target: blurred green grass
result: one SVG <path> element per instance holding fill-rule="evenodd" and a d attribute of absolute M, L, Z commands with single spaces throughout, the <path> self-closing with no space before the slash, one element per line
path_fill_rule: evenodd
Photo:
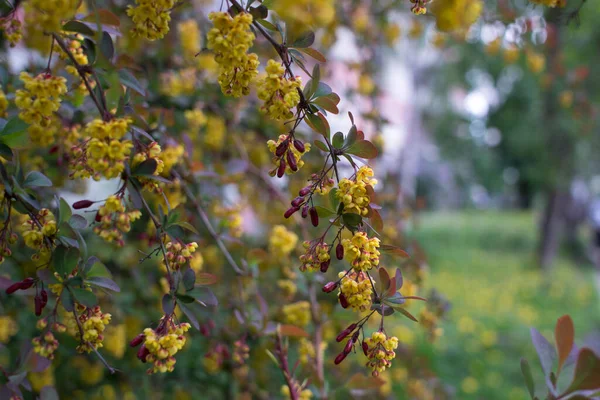
<path fill-rule="evenodd" d="M 450 300 L 452 306 L 447 319 L 442 325 L 445 334 L 432 346 L 424 342 L 420 344 L 421 352 L 428 358 L 432 368 L 443 381 L 456 387 L 458 399 L 515 399 L 528 399 L 518 365 L 522 356 L 528 358 L 535 374 L 538 388 L 542 387 L 541 368 L 530 340 L 529 328 L 535 326 L 553 343 L 553 328 L 558 317 L 567 313 L 573 318 L 576 330 L 576 343 L 581 343 L 585 336 L 600 326 L 594 271 L 589 265 L 579 265 L 563 256 L 558 257 L 550 274 L 544 275 L 537 269 L 534 256 L 536 237 L 537 215 L 526 212 L 508 212 L 470 211 L 457 213 L 427 213 L 420 216 L 418 224 L 412 233 L 426 251 L 430 268 L 428 286 L 436 288 Z"/>

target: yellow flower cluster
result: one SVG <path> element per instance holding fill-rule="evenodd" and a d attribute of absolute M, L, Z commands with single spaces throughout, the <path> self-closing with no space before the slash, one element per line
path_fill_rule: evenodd
<path fill-rule="evenodd" d="M 381 241 L 377 238 L 368 238 L 366 232 L 356 232 L 351 239 L 342 239 L 342 244 L 344 248 L 344 254 L 345 258 L 352 266 L 356 271 L 366 271 L 378 266 L 380 253 L 378 249 Z"/>
<path fill-rule="evenodd" d="M 279 259 L 283 257 L 287 257 L 295 248 L 297 244 L 298 240 L 298 236 L 294 232 L 287 230 L 285 226 L 281 225 L 275 225 L 272 229 L 269 239 L 269 250 L 275 259 Z"/>
<path fill-rule="evenodd" d="M 37 214 L 34 219 L 29 219 L 22 224 L 22 235 L 26 246 L 39 252 L 31 257 L 35 260 L 39 259 L 40 255 L 48 256 L 51 250 L 47 241 L 51 242 L 56 235 L 58 231 L 56 220 L 54 215 L 50 210 L 43 208 Z"/>
<path fill-rule="evenodd" d="M 301 271 L 312 270 L 316 270 L 320 269 L 321 264 L 327 262 L 331 259 L 330 254 L 330 248 L 327 243 L 321 242 L 315 245 L 308 241 L 304 241 L 303 246 L 306 250 L 305 254 L 301 255 L 299 258 L 302 263 L 300 269 Z"/>
<path fill-rule="evenodd" d="M 33 77 L 26 72 L 21 72 L 20 79 L 24 84 L 24 89 L 16 90 L 15 104 L 21 111 L 18 116 L 24 121 L 30 125 L 28 132 L 33 143 L 42 146 L 46 146 L 52 143 L 56 133 L 56 129 L 52 123 L 54 119 L 53 114 L 59 109 L 61 101 L 60 97 L 67 92 L 66 79 L 62 77 L 53 76 L 47 73 L 43 73 Z"/>
<path fill-rule="evenodd" d="M 250 349 L 248 345 L 245 341 L 237 339 L 233 344 L 232 354 L 231 358 L 234 365 L 239 367 L 244 364 L 249 357 L 249 353 Z"/>
<path fill-rule="evenodd" d="M 296 294 L 297 290 L 297 286 L 293 280 L 287 279 L 282 279 L 277 281 L 277 285 L 283 297 L 290 298 L 294 296 Z"/>
<path fill-rule="evenodd" d="M 388 338 L 384 332 L 377 331 L 372 334 L 371 338 L 367 338 L 364 342 L 368 345 L 367 356 L 369 360 L 366 365 L 373 371 L 371 375 L 377 376 L 387 368 L 391 367 L 391 360 L 395 359 L 395 354 L 394 350 L 398 347 L 398 338 L 394 336 L 389 337 Z"/>
<path fill-rule="evenodd" d="M 208 40 L 207 47 L 215 52 L 215 60 L 219 65 L 219 81 L 223 94 L 235 97 L 240 97 L 249 93 L 249 85 L 258 73 L 257 68 L 259 64 L 258 56 L 253 53 L 247 54 L 248 49 L 252 46 L 255 36 L 250 30 L 253 19 L 249 13 L 242 12 L 233 17 L 225 12 L 214 12 L 209 14 L 209 18 L 215 26 L 208 32 L 207 38 Z"/>
<path fill-rule="evenodd" d="M 448 0 L 444 1 L 436 1 L 432 2 L 431 7 L 432 13 L 435 17 L 438 30 L 445 32 L 459 31 L 462 32 L 466 31 L 472 24 L 476 22 L 483 10 L 483 4 L 482 0 Z"/>
<path fill-rule="evenodd" d="M 372 301 L 372 288 L 375 282 L 372 278 L 368 276 L 365 272 L 353 270 L 346 275 L 346 271 L 339 272 L 338 277 L 341 279 L 338 297 L 343 296 L 351 308 L 356 311 L 366 311 L 371 307 Z"/>
<path fill-rule="evenodd" d="M 10 44 L 10 47 L 15 47 L 18 42 L 22 39 L 22 25 L 21 21 L 13 17 L 9 22 L 5 22 L 1 28 L 4 32 L 6 38 Z"/>
<path fill-rule="evenodd" d="M 186 121 L 188 127 L 191 131 L 190 133 L 195 134 L 199 132 L 200 128 L 207 124 L 207 118 L 203 111 L 199 108 L 195 108 L 190 110 L 186 110 L 184 113 L 184 117 Z"/>
<path fill-rule="evenodd" d="M 216 115 L 208 115 L 206 118 L 206 131 L 204 137 L 204 142 L 209 149 L 216 150 L 221 150 L 224 143 L 227 130 L 226 124 L 224 119 Z"/>
<path fill-rule="evenodd" d="M 104 334 L 103 333 L 106 327 L 109 323 L 111 319 L 111 314 L 102 312 L 99 306 L 91 308 L 80 306 L 77 307 L 82 309 L 82 310 L 78 317 L 83 331 L 83 337 L 81 337 L 81 332 L 77 329 L 75 337 L 81 342 L 77 347 L 77 351 L 81 353 L 85 352 L 89 353 L 95 349 L 103 347 Z"/>
<path fill-rule="evenodd" d="M 310 151 L 311 147 L 310 143 L 304 143 L 304 152 L 300 152 L 293 144 L 294 141 L 288 140 L 288 149 L 281 154 L 291 153 L 291 157 L 293 157 L 293 162 L 295 162 L 296 167 L 295 171 L 290 165 L 289 158 L 286 157 L 287 163 L 286 162 L 285 173 L 290 174 L 298 170 L 303 167 L 305 163 L 301 158 L 302 156 Z M 269 151 L 275 156 L 272 159 L 273 164 L 279 167 L 282 158 L 277 156 L 277 149 L 280 144 L 287 139 L 287 135 L 283 134 L 279 136 L 278 141 L 270 140 L 267 143 Z M 276 168 L 269 173 L 274 176 L 278 168 Z"/>
<path fill-rule="evenodd" d="M 73 39 L 72 39 L 67 43 L 69 51 L 72 54 L 78 65 L 82 66 L 87 65 L 89 61 L 87 56 L 82 45 L 84 38 L 81 34 L 76 34 Z M 73 65 L 67 65 L 65 68 L 68 73 L 76 77 L 80 77 L 76 67 Z M 60 46 L 55 45 L 55 49 L 59 52 L 60 58 L 64 60 L 70 59 Z M 78 87 L 79 91 L 83 94 L 87 94 L 87 89 L 82 80 Z M 90 83 L 91 87 L 95 87 L 95 82 L 93 79 Z"/>
<path fill-rule="evenodd" d="M 166 177 L 171 171 L 171 169 L 181 161 L 185 153 L 185 149 L 183 145 L 178 144 L 176 145 L 169 145 L 162 149 L 162 150 L 158 156 L 159 161 L 162 165 L 162 169 L 161 174 Z"/>
<path fill-rule="evenodd" d="M 128 6 L 127 15 L 131 17 L 135 27 L 131 30 L 133 37 L 142 37 L 152 41 L 163 38 L 169 31 L 169 23 L 171 19 L 170 12 L 178 0 L 135 0 L 136 6 Z"/>
<path fill-rule="evenodd" d="M 5 118 L 6 118 L 7 114 L 7 111 L 9 104 L 8 100 L 5 93 L 0 86 L 0 117 Z"/>
<path fill-rule="evenodd" d="M 294 390 L 298 396 L 294 397 L 299 400 L 309 400 L 313 398 L 313 394 L 311 390 L 307 388 L 304 388 L 298 384 L 294 379 L 293 384 Z M 281 393 L 285 399 L 293 399 L 288 385 L 283 385 L 281 388 Z"/>
<path fill-rule="evenodd" d="M 190 96 L 196 91 L 197 79 L 197 73 L 195 69 L 190 67 L 191 68 L 185 68 L 178 71 L 171 71 L 161 74 L 160 81 L 160 90 L 162 94 L 172 97 L 183 96 Z"/>
<path fill-rule="evenodd" d="M 202 46 L 202 37 L 197 21 L 192 19 L 179 22 L 177 26 L 183 57 L 187 61 L 192 61 L 200 51 Z"/>
<path fill-rule="evenodd" d="M 84 146 L 72 148 L 74 159 L 71 167 L 75 171 L 71 173 L 74 178 L 88 178 L 91 176 L 95 180 L 99 180 L 103 177 L 110 179 L 119 177 L 125 168 L 125 163 L 129 157 L 133 145 L 130 140 L 123 139 L 128 130 L 131 119 L 127 118 L 119 118 L 109 121 L 105 121 L 96 119 L 87 124 L 84 131 L 84 137 L 91 138 Z"/>
<path fill-rule="evenodd" d="M 310 303 L 307 301 L 301 301 L 294 303 L 283 306 L 282 311 L 284 318 L 285 323 L 301 327 L 307 326 L 310 321 L 311 316 L 310 311 Z"/>
<path fill-rule="evenodd" d="M 293 116 L 291 109 L 299 103 L 300 99 L 299 89 L 302 81 L 299 77 L 288 79 L 285 76 L 285 69 L 280 62 L 270 59 L 266 67 L 266 76 L 258 81 L 258 97 L 265 102 L 260 110 L 274 120 L 282 120 L 291 119 Z"/>
<path fill-rule="evenodd" d="M 80 2 L 79 0 L 31 0 L 25 3 L 27 6 L 25 14 L 30 22 L 34 22 L 41 29 L 46 32 L 59 32 L 61 29 L 63 19 L 64 20 L 72 19 L 76 12 Z"/>
<path fill-rule="evenodd" d="M 411 8 L 411 12 L 415 14 L 416 15 L 421 15 L 426 14 L 427 10 L 426 6 L 425 5 L 430 1 L 428 0 L 410 0 L 413 5 Z"/>
<path fill-rule="evenodd" d="M 374 174 L 372 169 L 367 166 L 361 166 L 357 172 L 354 180 L 352 180 L 345 178 L 340 181 L 338 190 L 336 195 L 344 205 L 344 213 L 355 213 L 364 216 L 368 215 L 368 208 L 370 201 L 367 190 L 367 185 L 372 187 L 377 184 L 377 180 L 372 178 Z"/>
<path fill-rule="evenodd" d="M 5 315 L 7 316 L 0 316 L 0 343 L 7 343 L 11 337 L 15 335 L 18 331 L 18 326 L 15 320 L 11 316 Z"/>
<path fill-rule="evenodd" d="M 538 52 L 531 50 L 526 51 L 526 62 L 528 67 L 533 73 L 538 74 L 544 70 L 546 61 L 544 55 Z"/>
<path fill-rule="evenodd" d="M 149 143 L 143 151 L 139 151 L 134 155 L 131 166 L 133 170 L 143 162 L 149 159 L 154 159 L 156 162 L 156 168 L 152 175 L 159 176 L 163 172 L 164 164 L 160 156 L 162 152 L 161 146 L 156 141 Z M 146 190 L 160 193 L 161 189 L 158 182 L 149 178 L 141 177 L 139 179 Z"/>
<path fill-rule="evenodd" d="M 299 358 L 301 363 L 305 365 L 313 362 L 316 358 L 316 353 L 314 345 L 312 341 L 306 338 L 301 338 L 299 342 L 298 349 Z M 326 342 L 322 341 L 320 344 L 320 351 L 321 355 L 326 349 L 328 347 Z"/>
<path fill-rule="evenodd" d="M 557 7 L 561 7 L 561 8 L 565 7 L 567 1 L 565 0 L 530 0 L 531 2 L 535 4 L 542 5 L 553 8 Z"/>
<path fill-rule="evenodd" d="M 298 22 L 305 26 L 312 26 L 319 27 L 326 26 L 334 22 L 336 10 L 335 10 L 335 0 L 280 0 L 272 3 L 272 8 L 287 22 Z"/>
<path fill-rule="evenodd" d="M 188 243 L 187 245 L 183 245 L 180 243 L 174 243 L 170 241 L 166 243 L 165 247 L 167 251 L 166 256 L 169 262 L 169 266 L 174 269 L 179 269 L 188 262 L 192 260 L 194 254 L 198 248 L 198 244 L 195 242 Z M 164 258 L 161 258 L 161 265 L 165 266 L 164 265 Z"/>
<path fill-rule="evenodd" d="M 121 198 L 114 195 L 108 198 L 103 206 L 99 208 L 96 220 L 98 223 L 93 229 L 95 233 L 109 243 L 116 242 L 119 247 L 124 246 L 123 237 L 123 233 L 129 232 L 131 228 L 131 223 L 141 217 L 141 212 L 138 210 L 129 211 L 127 212 Z"/>
<path fill-rule="evenodd" d="M 51 360 L 54 358 L 54 353 L 58 347 L 59 343 L 54 336 L 52 332 L 48 331 L 43 335 L 32 339 L 33 351 L 43 357 L 47 358 Z"/>
<path fill-rule="evenodd" d="M 144 345 L 149 353 L 145 358 L 145 362 L 153 363 L 152 367 L 148 369 L 147 374 L 173 372 L 176 361 L 174 356 L 178 351 L 182 349 L 186 342 L 184 333 L 188 331 L 190 327 L 190 323 L 175 324 L 169 319 L 160 333 L 150 328 L 146 328 L 143 332 L 144 336 Z"/>

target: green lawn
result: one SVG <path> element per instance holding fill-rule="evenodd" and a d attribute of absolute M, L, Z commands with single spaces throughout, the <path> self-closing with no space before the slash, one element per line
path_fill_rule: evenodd
<path fill-rule="evenodd" d="M 588 333 L 600 326 L 600 321 L 593 269 L 561 257 L 556 260 L 553 270 L 547 277 L 536 269 L 534 255 L 537 222 L 534 214 L 510 212 L 465 212 L 461 213 L 433 213 L 422 215 L 418 224 L 412 233 L 421 243 L 427 252 L 430 269 L 429 286 L 436 288 L 448 297 L 452 305 L 448 320 L 443 324 L 444 334 L 434 346 L 423 343 L 422 350 L 441 379 L 457 388 L 457 399 L 528 399 L 520 373 L 520 357 L 528 357 L 541 387 L 541 369 L 530 340 L 529 327 L 534 326 L 553 342 L 553 327 L 557 318 L 565 314 L 571 314 L 576 328 L 576 342 L 580 344 Z"/>

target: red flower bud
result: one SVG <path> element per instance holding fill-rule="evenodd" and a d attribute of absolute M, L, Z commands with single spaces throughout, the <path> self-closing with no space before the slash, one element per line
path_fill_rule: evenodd
<path fill-rule="evenodd" d="M 276 149 L 275 155 L 278 157 L 281 157 L 285 152 L 288 146 L 288 144 L 287 140 L 285 140 L 279 144 Z"/>
<path fill-rule="evenodd" d="M 343 293 L 340 293 L 339 296 L 339 300 L 340 304 L 343 308 L 347 308 L 349 305 L 349 303 L 346 297 Z"/>
<path fill-rule="evenodd" d="M 347 353 L 343 352 L 339 354 L 338 355 L 335 359 L 334 363 L 337 365 L 341 363 L 346 357 L 349 354 Z"/>
<path fill-rule="evenodd" d="M 137 354 L 137 358 L 141 360 L 141 361 L 145 363 L 146 362 L 146 358 L 149 354 L 149 350 L 147 349 L 145 345 L 142 345 L 140 349 L 138 350 Z"/>
<path fill-rule="evenodd" d="M 336 338 L 337 343 L 338 342 L 340 342 L 343 340 L 356 328 L 357 324 L 355 323 L 353 323 L 342 331 Z"/>
<path fill-rule="evenodd" d="M 304 199 L 303 197 L 296 197 L 293 201 L 292 199 L 291 205 L 295 207 L 298 207 L 303 203 Z"/>
<path fill-rule="evenodd" d="M 30 277 L 29 277 L 21 281 L 20 289 L 23 290 L 25 290 L 31 287 L 34 283 L 34 279 Z"/>
<path fill-rule="evenodd" d="M 292 215 L 299 210 L 299 207 L 290 207 L 284 214 L 284 218 L 288 218 Z"/>
<path fill-rule="evenodd" d="M 344 353 L 350 353 L 353 347 L 354 343 L 354 341 L 352 337 L 351 339 L 349 339 L 344 348 Z"/>
<path fill-rule="evenodd" d="M 336 282 L 328 282 L 328 283 L 324 285 L 322 289 L 324 293 L 329 293 L 336 289 L 338 285 L 338 283 Z"/>
<path fill-rule="evenodd" d="M 319 220 L 318 213 L 315 207 L 311 207 L 309 211 L 310 216 L 312 225 L 315 227 L 317 227 L 319 223 Z"/>
<path fill-rule="evenodd" d="M 302 218 L 306 218 L 308 216 L 308 212 L 309 206 L 308 204 L 306 205 L 302 208 L 302 214 L 301 212 Z"/>
<path fill-rule="evenodd" d="M 74 203 L 73 204 L 73 208 L 76 209 L 84 209 L 89 207 L 94 204 L 94 202 L 89 200 L 81 200 Z"/>
<path fill-rule="evenodd" d="M 379 372 L 377 371 L 373 371 L 372 374 L 373 377 L 377 377 L 379 376 Z"/>
<path fill-rule="evenodd" d="M 145 335 L 143 333 L 139 333 L 135 338 L 130 341 L 130 346 L 132 347 L 136 347 L 141 344 L 144 340 L 145 339 Z"/>
<path fill-rule="evenodd" d="M 6 294 L 10 294 L 9 295 L 20 289 L 21 289 L 21 282 L 16 282 L 8 287 L 6 290 Z"/>
<path fill-rule="evenodd" d="M 336 247 L 336 257 L 338 260 L 342 260 L 344 257 L 344 248 L 342 244 L 341 243 L 337 243 L 339 244 Z"/>
<path fill-rule="evenodd" d="M 102 218 L 102 217 L 98 211 L 95 216 L 95 220 L 96 222 L 100 222 Z"/>
<path fill-rule="evenodd" d="M 40 297 L 36 295 L 34 299 L 35 313 L 36 316 L 40 316 L 42 312 L 42 308 L 43 309 L 41 297 Z"/>
<path fill-rule="evenodd" d="M 291 170 L 295 172 L 296 171 L 298 170 L 297 163 L 295 156 L 292 151 L 288 151 L 286 155 L 286 158 Z"/>
<path fill-rule="evenodd" d="M 47 291 L 44 289 L 42 289 L 40 295 L 42 302 L 42 308 L 44 308 L 46 306 L 48 299 Z"/>
<path fill-rule="evenodd" d="M 305 196 L 310 193 L 311 189 L 311 186 L 308 186 L 303 188 L 299 191 L 299 195 L 301 196 Z"/>
<path fill-rule="evenodd" d="M 293 143 L 295 148 L 301 153 L 303 153 L 305 152 L 305 148 L 304 143 L 297 139 L 295 139 Z"/>
<path fill-rule="evenodd" d="M 53 154 L 57 152 L 59 148 L 56 144 L 55 146 L 52 146 L 49 150 L 49 154 Z"/>
<path fill-rule="evenodd" d="M 277 177 L 281 178 L 284 175 L 286 167 L 286 164 L 284 159 L 281 159 L 280 164 L 277 170 Z"/>
<path fill-rule="evenodd" d="M 320 270 L 322 273 L 326 273 L 328 269 L 330 264 L 330 260 L 328 260 L 326 261 L 321 263 L 320 266 Z"/>
<path fill-rule="evenodd" d="M 368 356 L 368 351 L 369 349 L 367 344 L 364 340 L 362 343 L 362 347 L 364 355 L 367 356 Z"/>

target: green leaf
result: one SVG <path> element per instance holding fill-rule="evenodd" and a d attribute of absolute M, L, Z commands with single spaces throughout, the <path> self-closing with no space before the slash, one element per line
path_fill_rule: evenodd
<path fill-rule="evenodd" d="M 343 214 L 342 215 L 342 219 L 345 225 L 350 228 L 356 228 L 361 222 L 362 224 L 362 218 L 360 215 L 353 213 L 345 213 Z"/>
<path fill-rule="evenodd" d="M 60 300 L 62 305 L 65 309 L 66 311 L 71 312 L 74 310 L 74 301 L 73 296 L 67 288 L 63 289 L 61 293 Z"/>
<path fill-rule="evenodd" d="M 398 312 L 399 312 L 408 318 L 414 321 L 414 322 L 418 322 L 418 320 L 409 312 L 401 306 L 397 306 L 393 309 Z"/>
<path fill-rule="evenodd" d="M 546 377 L 548 377 L 552 371 L 553 364 L 556 357 L 556 353 L 555 349 L 541 333 L 535 328 L 531 328 L 530 331 L 533 344 L 539 357 L 542 368 Z"/>
<path fill-rule="evenodd" d="M 289 47 L 298 48 L 307 48 L 311 46 L 314 42 L 315 40 L 315 34 L 311 30 L 300 35 L 300 37 L 295 40 Z"/>
<path fill-rule="evenodd" d="M 113 279 L 102 277 L 93 277 L 86 279 L 86 282 L 92 285 L 110 290 L 116 292 L 120 292 L 120 288 L 117 283 L 112 280 Z"/>
<path fill-rule="evenodd" d="M 262 19 L 255 21 L 267 29 L 275 32 L 276 30 L 277 32 L 277 27 L 270 22 L 266 20 Z"/>
<path fill-rule="evenodd" d="M 99 48 L 100 46 L 101 53 L 106 59 L 107 61 L 111 62 L 114 56 L 115 49 L 111 36 L 106 31 L 102 32 L 102 37 Z"/>
<path fill-rule="evenodd" d="M 328 152 L 329 154 L 329 150 L 326 144 L 321 141 L 317 140 L 313 140 L 315 141 L 313 142 L 316 147 L 325 152 Z"/>
<path fill-rule="evenodd" d="M 121 69 L 118 73 L 121 83 L 125 86 L 130 88 L 135 91 L 144 96 L 146 91 L 134 75 L 130 73 L 127 69 Z"/>
<path fill-rule="evenodd" d="M 263 5 L 259 5 L 259 6 L 252 8 L 251 7 L 249 11 L 252 16 L 253 16 L 254 20 L 262 20 L 268 17 L 268 12 L 269 12 L 268 8 Z"/>
<path fill-rule="evenodd" d="M 162 307 L 163 311 L 166 315 L 170 315 L 173 314 L 175 306 L 175 302 L 171 294 L 165 294 L 162 298 Z M 179 294 L 177 297 L 179 298 Z"/>
<path fill-rule="evenodd" d="M 88 36 L 93 37 L 95 32 L 86 24 L 80 21 L 76 20 L 72 20 L 65 23 L 62 28 L 63 31 L 74 32 L 84 35 Z"/>
<path fill-rule="evenodd" d="M 333 93 L 333 92 L 330 86 L 323 82 L 319 82 L 318 88 L 317 89 L 315 93 L 315 97 L 320 97 L 327 96 Z"/>
<path fill-rule="evenodd" d="M 318 87 L 321 77 L 319 64 L 315 64 L 313 68 L 311 84 L 311 93 L 315 93 L 317 91 Z"/>
<path fill-rule="evenodd" d="M 400 268 L 396 268 L 395 277 L 394 276 L 395 283 L 395 287 L 396 291 L 401 289 L 403 285 L 403 277 Z"/>
<path fill-rule="evenodd" d="M 174 222 L 173 224 L 181 227 L 196 234 L 200 234 L 199 233 L 195 227 L 188 222 L 184 221 Z"/>
<path fill-rule="evenodd" d="M 348 148 L 354 144 L 357 140 L 357 129 L 355 125 L 352 125 L 345 139 L 344 148 Z"/>
<path fill-rule="evenodd" d="M 200 287 L 196 286 L 193 290 L 187 292 L 186 295 L 193 297 L 197 301 L 202 304 L 206 306 L 218 306 L 218 301 L 216 297 L 212 291 L 207 287 Z M 198 281 L 198 276 L 197 279 Z"/>
<path fill-rule="evenodd" d="M 28 137 L 26 134 L 29 125 L 23 121 L 18 117 L 14 117 L 9 120 L 4 126 L 0 134 L 0 141 L 10 147 L 21 147 L 25 146 L 28 142 Z"/>
<path fill-rule="evenodd" d="M 89 308 L 95 307 L 98 303 L 96 295 L 92 292 L 82 288 L 70 287 L 69 289 L 72 293 L 74 297 L 76 302 L 85 306 Z"/>
<path fill-rule="evenodd" d="M 308 114 L 305 119 L 306 123 L 316 132 L 321 134 L 327 139 L 329 139 L 330 133 L 330 127 L 328 122 L 321 112 L 317 114 Z"/>
<path fill-rule="evenodd" d="M 395 309 L 391 306 L 383 304 L 373 304 L 370 309 L 377 311 L 377 313 L 381 315 L 386 316 L 392 315 L 395 311 Z"/>
<path fill-rule="evenodd" d="M 313 58 L 320 62 L 324 62 L 323 63 L 327 61 L 324 55 L 320 52 L 319 51 L 312 48 L 300 48 L 299 50 Z"/>
<path fill-rule="evenodd" d="M 522 374 L 524 378 L 526 386 L 527 386 L 531 399 L 534 399 L 535 395 L 535 390 L 533 378 L 532 374 L 531 369 L 527 360 L 523 358 L 522 358 L 520 363 L 521 367 Z"/>
<path fill-rule="evenodd" d="M 322 96 L 324 97 L 319 97 L 312 101 L 312 103 L 317 105 L 333 114 L 339 114 L 339 110 L 336 103 L 333 100 L 326 96 Z"/>
<path fill-rule="evenodd" d="M 330 216 L 336 215 L 336 212 L 330 209 L 320 206 L 315 206 L 315 208 L 317 211 L 318 216 L 322 218 L 326 218 Z"/>
<path fill-rule="evenodd" d="M 195 313 L 196 304 L 186 304 L 182 302 L 178 302 L 178 305 L 181 310 L 188 319 L 189 320 L 191 325 L 198 330 L 200 329 L 200 325 Z"/>
<path fill-rule="evenodd" d="M 86 278 L 99 277 L 111 278 L 112 275 L 105 265 L 96 257 L 92 255 L 87 261 L 84 267 L 83 271 Z"/>
<path fill-rule="evenodd" d="M 86 228 L 88 223 L 86 219 L 82 216 L 77 214 L 74 215 L 73 214 L 69 220 L 69 225 L 74 229 L 79 230 L 84 229 Z"/>
<path fill-rule="evenodd" d="M 0 156 L 8 160 L 11 160 L 13 156 L 13 153 L 11 148 L 7 145 L 3 143 L 0 143 Z"/>
<path fill-rule="evenodd" d="M 195 272 L 192 268 L 188 268 L 183 275 L 183 280 L 184 288 L 188 291 L 193 290 L 194 286 L 195 288 L 196 278 Z"/>
<path fill-rule="evenodd" d="M 59 216 L 58 220 L 59 226 L 62 222 L 66 222 L 69 221 L 72 215 L 72 210 L 70 206 L 62 196 L 59 200 Z"/>
<path fill-rule="evenodd" d="M 32 171 L 27 174 L 23 183 L 23 187 L 33 188 L 36 187 L 52 187 L 52 181 L 42 173 L 38 171 Z"/>
<path fill-rule="evenodd" d="M 79 259 L 79 250 L 75 248 L 71 247 L 66 247 L 62 245 L 58 245 L 53 254 L 53 259 L 55 271 L 59 273 L 60 276 L 65 276 L 71 273 L 77 266 Z"/>
<path fill-rule="evenodd" d="M 390 306 L 395 307 L 395 306 L 404 304 L 406 301 L 404 297 L 400 293 L 396 292 L 390 296 L 385 298 L 384 302 L 388 303 Z M 385 295 L 389 295 L 389 290 L 388 288 L 388 293 Z M 392 286 L 391 284 L 390 287 Z"/>
<path fill-rule="evenodd" d="M 332 140 L 332 144 L 334 148 L 340 149 L 343 147 L 344 141 L 344 137 L 342 132 L 336 132 L 333 136 Z"/>
<path fill-rule="evenodd" d="M 95 62 L 97 57 L 96 52 L 96 47 L 95 43 L 91 40 L 87 38 L 85 38 L 83 42 L 83 46 L 88 57 L 88 63 L 92 66 Z"/>
<path fill-rule="evenodd" d="M 151 176 L 156 170 L 158 165 L 156 160 L 153 158 L 149 158 L 144 161 L 137 166 L 132 173 L 135 176 Z"/>
<path fill-rule="evenodd" d="M 347 153 L 355 155 L 359 157 L 367 159 L 371 159 L 377 157 L 378 153 L 377 148 L 369 141 L 365 140 L 359 140 L 349 147 L 346 151 Z"/>

